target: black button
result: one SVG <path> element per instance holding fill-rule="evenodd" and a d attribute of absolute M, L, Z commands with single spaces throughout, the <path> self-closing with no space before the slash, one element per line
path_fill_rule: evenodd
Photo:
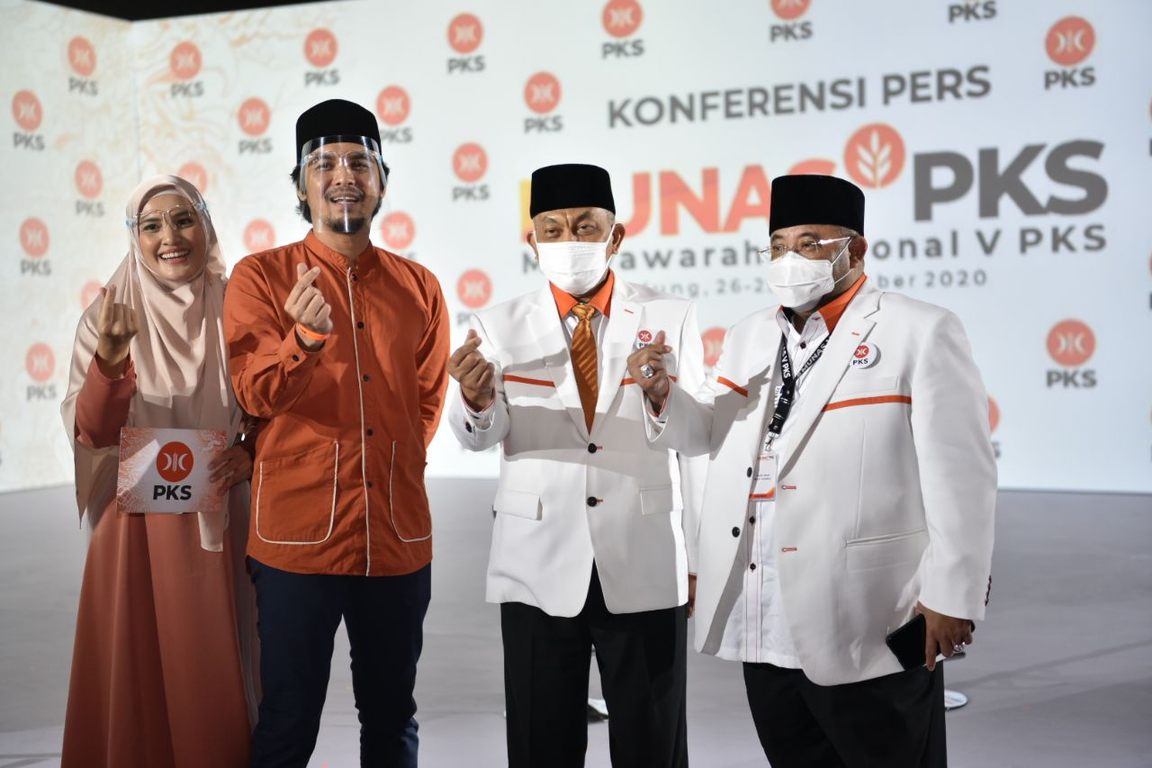
<path fill-rule="evenodd" d="M 806 342 L 801 341 L 799 344 L 799 348 L 802 349 L 806 349 Z"/>
<path fill-rule="evenodd" d="M 354 281 L 358 281 L 358 277 L 356 274 L 352 274 L 351 279 Z"/>
<path fill-rule="evenodd" d="M 472 423 L 465 423 L 465 428 L 468 433 L 472 433 L 473 432 L 473 428 L 471 424 Z"/>
<path fill-rule="evenodd" d="M 366 326 L 365 325 L 363 321 L 358 321 L 357 323 L 357 327 L 358 329 L 362 329 Z"/>
<path fill-rule="evenodd" d="M 732 529 L 732 533 L 733 537 L 738 537 L 740 533 L 740 529 L 737 527 L 733 527 Z"/>
<path fill-rule="evenodd" d="M 594 497 L 589 496 L 586 501 L 588 506 L 594 507 L 598 504 L 598 500 Z"/>
<path fill-rule="evenodd" d="M 755 563 L 751 563 L 749 567 L 751 571 L 752 570 L 756 570 L 756 566 L 757 567 Z"/>
<path fill-rule="evenodd" d="M 293 361 L 299 361 L 300 359 L 298 355 L 297 354 L 293 354 L 292 357 Z"/>
<path fill-rule="evenodd" d="M 751 516 L 749 519 L 749 523 L 754 525 L 756 523 L 756 519 L 755 516 Z"/>
<path fill-rule="evenodd" d="M 752 477 L 753 473 L 753 469 L 749 466 L 746 473 L 748 477 Z"/>
<path fill-rule="evenodd" d="M 368 480 L 366 484 L 369 489 L 371 489 L 373 486 L 373 481 Z"/>
<path fill-rule="evenodd" d="M 598 449 L 598 447 L 594 444 L 590 443 L 587 448 L 588 452 L 594 454 Z"/>
<path fill-rule="evenodd" d="M 374 435 L 374 430 L 370 428 L 366 430 L 366 434 L 370 437 Z"/>
<path fill-rule="evenodd" d="M 364 381 L 368 381 L 370 380 L 370 376 L 368 374 L 364 374 L 363 377 L 362 377 Z"/>

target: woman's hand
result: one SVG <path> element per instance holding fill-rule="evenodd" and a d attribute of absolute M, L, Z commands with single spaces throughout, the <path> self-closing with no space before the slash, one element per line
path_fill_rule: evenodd
<path fill-rule="evenodd" d="M 130 306 L 116 303 L 116 289 L 114 285 L 101 289 L 101 307 L 97 316 L 96 327 L 98 338 L 96 350 L 97 363 L 102 373 L 109 378 L 121 378 L 126 371 L 131 339 L 138 333 L 139 327 L 136 314 Z"/>
<path fill-rule="evenodd" d="M 251 478 L 253 466 L 251 455 L 241 446 L 237 445 L 227 449 L 209 464 L 210 476 L 210 483 L 222 483 L 226 489 Z"/>

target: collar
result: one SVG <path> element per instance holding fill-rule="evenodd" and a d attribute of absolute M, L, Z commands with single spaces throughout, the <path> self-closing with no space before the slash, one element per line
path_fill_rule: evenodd
<path fill-rule="evenodd" d="M 305 247 L 315 255 L 343 271 L 349 269 L 349 261 L 344 255 L 326 246 L 317 236 L 314 231 L 310 230 L 304 240 Z M 379 259 L 372 258 L 375 254 L 375 248 L 370 241 L 365 249 L 357 258 L 357 272 L 362 272 Z"/>
<path fill-rule="evenodd" d="M 805 330 L 817 317 L 824 325 L 831 334 L 850 303 L 865 282 L 867 275 L 862 276 L 845 292 L 812 314 L 805 325 Z M 782 328 L 794 329 L 791 322 L 792 311 L 780 306 L 777 314 Z"/>
<path fill-rule="evenodd" d="M 610 316 L 610 305 L 615 281 L 614 272 L 609 270 L 607 278 L 599 290 L 586 301 L 606 317 Z M 556 305 L 561 321 L 568 315 L 579 300 L 558 288 L 554 284 L 548 283 Z"/>

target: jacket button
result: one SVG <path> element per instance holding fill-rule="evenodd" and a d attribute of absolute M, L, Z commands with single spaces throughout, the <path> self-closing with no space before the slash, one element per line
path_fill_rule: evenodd
<path fill-rule="evenodd" d="M 756 570 L 756 566 L 757 567 L 755 563 L 751 563 L 749 567 L 752 571 Z"/>
<path fill-rule="evenodd" d="M 358 281 L 358 277 L 356 274 L 352 274 L 350 278 L 354 281 Z"/>
<path fill-rule="evenodd" d="M 741 530 L 737 527 L 733 527 L 732 529 L 732 533 L 733 537 L 739 537 L 740 531 Z"/>
<path fill-rule="evenodd" d="M 362 329 L 366 326 L 365 325 L 363 321 L 358 321 L 357 323 L 357 327 L 358 329 Z"/>
<path fill-rule="evenodd" d="M 598 500 L 594 497 L 589 496 L 586 500 L 587 505 L 591 507 L 597 506 Z"/>
<path fill-rule="evenodd" d="M 756 519 L 755 516 L 751 516 L 749 519 L 749 523 L 751 524 L 755 524 L 756 523 Z"/>
<path fill-rule="evenodd" d="M 753 471 L 752 467 L 748 467 L 746 472 L 747 476 L 748 477 L 752 477 L 753 473 Z"/>
<path fill-rule="evenodd" d="M 369 480 L 366 484 L 369 489 L 371 489 L 373 486 L 373 481 Z"/>
<path fill-rule="evenodd" d="M 370 437 L 374 435 L 374 430 L 370 428 L 366 430 L 366 434 Z"/>
<path fill-rule="evenodd" d="M 598 449 L 596 445 L 591 443 L 590 443 L 587 448 L 588 452 L 592 454 L 596 453 Z"/>
<path fill-rule="evenodd" d="M 362 377 L 364 381 L 368 381 L 370 380 L 370 376 L 367 374 L 363 374 L 363 377 Z"/>

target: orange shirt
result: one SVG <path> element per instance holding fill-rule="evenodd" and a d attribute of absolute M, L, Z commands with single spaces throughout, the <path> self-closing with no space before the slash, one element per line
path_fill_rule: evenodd
<path fill-rule="evenodd" d="M 613 271 L 609 269 L 607 278 L 598 290 L 586 301 L 598 310 L 605 317 L 610 316 L 611 297 L 614 287 L 615 276 Z M 578 299 L 557 287 L 553 283 L 549 283 L 562 323 L 574 306 L 579 303 Z"/>
<path fill-rule="evenodd" d="M 431 561 L 431 518 L 424 484 L 425 452 L 440 419 L 447 382 L 449 319 L 439 283 L 429 269 L 369 244 L 352 271 L 346 259 L 311 233 L 301 242 L 246 257 L 234 268 L 226 290 L 224 324 L 229 346 L 231 376 L 237 400 L 247 412 L 268 421 L 257 436 L 248 555 L 265 564 L 292 572 L 355 575 L 401 575 L 417 570 Z M 297 278 L 297 264 L 322 268 L 314 284 L 332 307 L 333 332 L 319 350 L 309 353 L 298 344 L 293 321 L 282 307 Z"/>

